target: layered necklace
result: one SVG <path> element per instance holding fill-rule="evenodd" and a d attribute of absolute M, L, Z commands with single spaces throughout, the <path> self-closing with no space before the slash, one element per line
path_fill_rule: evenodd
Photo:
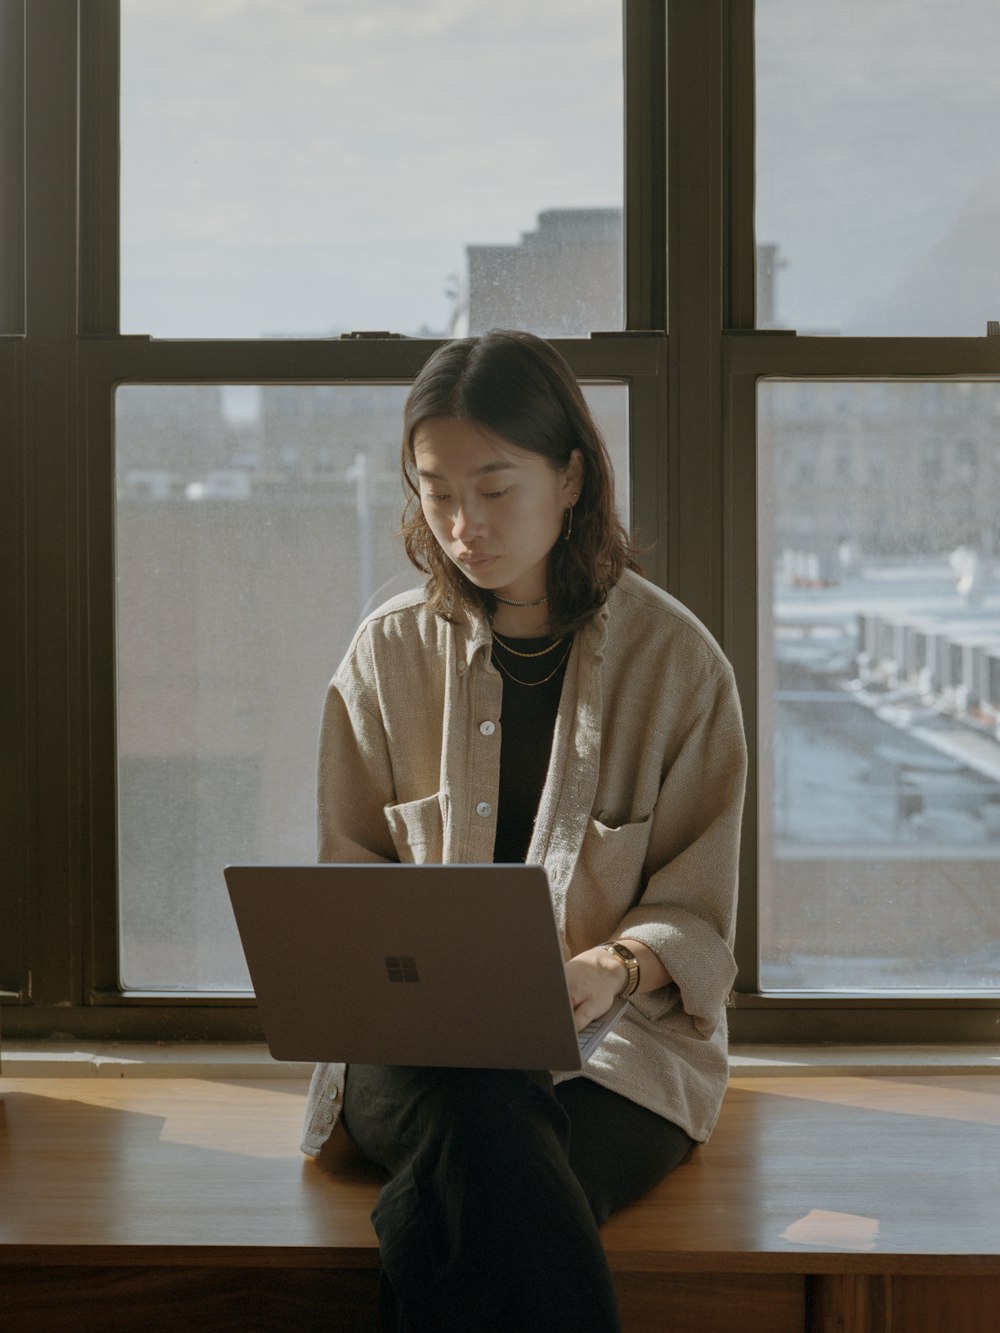
<path fill-rule="evenodd" d="M 538 680 L 525 680 L 514 674 L 497 650 L 501 650 L 515 659 L 534 660 L 542 659 L 555 652 L 566 642 L 568 636 L 562 635 L 555 639 L 551 644 L 536 651 L 526 652 L 515 648 L 493 629 L 493 660 L 504 675 L 513 682 L 519 685 L 529 687 L 541 686 L 553 678 L 563 666 L 567 660 L 572 647 L 572 636 L 555 666 Z M 539 662 L 538 666 L 543 668 L 549 664 Z"/>

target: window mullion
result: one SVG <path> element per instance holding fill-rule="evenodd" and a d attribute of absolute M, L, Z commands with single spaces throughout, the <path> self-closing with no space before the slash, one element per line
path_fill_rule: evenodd
<path fill-rule="evenodd" d="M 4 483 L 0 490 L 0 625 L 0 725 L 5 761 L 0 767 L 0 841 L 5 849 L 7 891 L 0 895 L 0 999 L 16 999 L 27 990 L 27 965 L 24 949 L 30 855 L 31 819 L 28 789 L 27 699 L 25 554 L 26 542 L 24 502 L 25 464 L 23 425 L 24 238 L 24 0 L 0 0 L 0 206 L 0 441 L 4 442 Z"/>
<path fill-rule="evenodd" d="M 724 150 L 725 179 L 724 220 L 726 235 L 724 310 L 723 322 L 726 329 L 754 329 L 756 305 L 755 174 L 755 87 L 754 0 L 733 0 L 725 10 L 724 46 L 726 143 Z"/>
<path fill-rule="evenodd" d="M 625 282 L 626 328 L 632 330 L 667 329 L 667 220 L 666 15 L 662 0 L 625 0 L 623 8 L 625 80 Z"/>
<path fill-rule="evenodd" d="M 722 632 L 722 553 L 721 429 L 719 343 L 723 319 L 723 202 L 724 6 L 721 0 L 671 0 L 668 9 L 668 74 L 670 330 L 668 484 L 668 586 L 719 638 Z"/>
<path fill-rule="evenodd" d="M 23 504 L 24 472 L 21 394 L 23 350 L 20 340 L 0 339 L 0 437 L 11 444 L 5 452 L 5 484 L 0 490 L 0 622 L 6 627 L 0 638 L 0 733 L 4 738 L 5 763 L 0 766 L 0 840 L 5 849 L 6 891 L 0 895 L 0 995 L 22 995 L 27 987 L 27 969 L 24 952 L 24 933 L 27 916 L 27 886 L 29 878 L 31 826 L 28 797 L 27 708 L 27 678 L 25 652 L 25 533 Z"/>
<path fill-rule="evenodd" d="M 4 183 L 0 195 L 0 335 L 21 334 L 24 328 L 24 128 L 23 117 L 24 95 L 24 0 L 0 0 L 0 179 Z"/>
<path fill-rule="evenodd" d="M 27 789 L 34 816 L 27 891 L 31 905 L 28 938 L 29 999 L 35 1004 L 74 1004 L 80 997 L 80 931 L 85 855 L 82 841 L 85 759 L 83 752 L 85 697 L 80 654 L 82 567 L 79 554 L 78 414 L 76 400 L 76 315 L 77 7 L 62 0 L 33 0 L 25 9 L 25 156 L 26 284 L 25 393 L 27 656 L 26 740 L 28 761 Z"/>
<path fill-rule="evenodd" d="M 80 10 L 80 90 L 79 327 L 82 335 L 113 335 L 119 332 L 119 264 L 120 32 L 119 0 L 87 0 Z"/>

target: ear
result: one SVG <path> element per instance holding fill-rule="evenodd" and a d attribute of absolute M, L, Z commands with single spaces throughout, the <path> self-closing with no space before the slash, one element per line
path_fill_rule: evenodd
<path fill-rule="evenodd" d="M 582 451 L 578 448 L 574 448 L 571 453 L 569 461 L 563 473 L 563 491 L 569 503 L 568 496 L 579 495 L 582 491 L 584 476 L 584 468 Z"/>

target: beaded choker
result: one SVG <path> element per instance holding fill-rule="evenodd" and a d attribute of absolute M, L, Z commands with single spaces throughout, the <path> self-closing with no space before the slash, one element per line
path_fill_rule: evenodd
<path fill-rule="evenodd" d="M 535 607 L 545 604 L 548 600 L 547 596 L 531 600 L 520 600 L 508 598 L 494 592 L 493 595 L 495 599 L 505 605 L 522 608 L 527 607 Z"/>

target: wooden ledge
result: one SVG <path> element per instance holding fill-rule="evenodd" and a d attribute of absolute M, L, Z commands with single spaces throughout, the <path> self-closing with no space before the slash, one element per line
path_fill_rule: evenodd
<path fill-rule="evenodd" d="M 634 1271 L 909 1272 L 1000 1273 L 1000 1231 L 994 1222 L 1000 1190 L 1000 1083 L 991 1076 L 808 1078 L 733 1079 L 714 1138 L 644 1200 L 611 1218 L 602 1233 L 613 1268 Z M 341 1136 L 322 1166 L 297 1151 L 306 1086 L 305 1080 L 65 1079 L 0 1080 L 0 1198 L 0 1263 L 145 1262 L 154 1251 L 158 1262 L 375 1266 L 377 1246 L 369 1217 L 380 1179 Z"/>
<path fill-rule="evenodd" d="M 20 1333 L 105 1333 L 109 1329 L 173 1330 L 182 1319 L 209 1330 L 342 1328 L 358 1333 L 375 1328 L 377 1245 L 369 1216 L 381 1179 L 340 1135 L 322 1165 L 298 1153 L 307 1082 L 303 1079 L 56 1078 L 0 1079 L 0 1255 L 5 1311 Z M 1000 1189 L 1000 1082 L 992 1075 L 806 1077 L 734 1078 L 713 1140 L 645 1198 L 611 1218 L 602 1233 L 630 1333 L 661 1327 L 665 1307 L 683 1333 L 730 1330 L 735 1309 L 741 1333 L 932 1333 L 978 1333 L 1000 1325 L 1000 1232 L 994 1220 Z M 119 1320 L 108 1316 L 108 1300 L 123 1304 Z"/>

